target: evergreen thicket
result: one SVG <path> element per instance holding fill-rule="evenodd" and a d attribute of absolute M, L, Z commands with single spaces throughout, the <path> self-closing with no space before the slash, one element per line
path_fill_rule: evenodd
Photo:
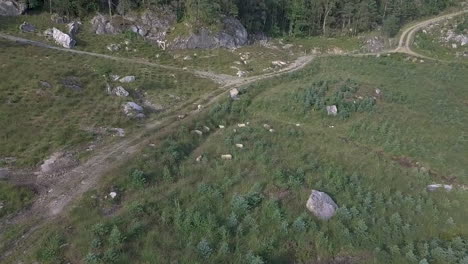
<path fill-rule="evenodd" d="M 272 36 L 288 35 L 297 36 L 328 35 L 332 34 L 349 35 L 354 35 L 360 32 L 371 30 L 383 25 L 391 36 L 403 23 L 424 16 L 433 15 L 450 6 L 456 4 L 459 0 L 27 0 L 30 7 L 35 8 L 42 7 L 47 10 L 73 16 L 85 16 L 96 11 L 116 13 L 125 13 L 133 9 L 158 8 L 169 8 L 175 11 L 179 20 L 187 20 L 193 23 L 210 24 L 215 24 L 224 16 L 233 16 L 238 17 L 250 32 L 264 32 Z"/>

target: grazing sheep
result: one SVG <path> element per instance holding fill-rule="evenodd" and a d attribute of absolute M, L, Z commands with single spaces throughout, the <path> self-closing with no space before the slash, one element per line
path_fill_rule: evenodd
<path fill-rule="evenodd" d="M 193 130 L 192 132 L 199 135 L 200 136 L 204 135 L 203 134 L 203 132 L 199 130 Z"/>
<path fill-rule="evenodd" d="M 243 144 L 236 144 L 236 147 L 241 148 L 245 147 L 244 146 Z"/>
<path fill-rule="evenodd" d="M 231 154 L 224 154 L 226 155 L 221 155 L 221 158 L 224 160 L 232 160 L 232 158 L 233 158 Z"/>

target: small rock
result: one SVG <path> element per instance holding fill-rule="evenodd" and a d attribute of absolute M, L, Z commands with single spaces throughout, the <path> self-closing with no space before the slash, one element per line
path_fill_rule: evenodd
<path fill-rule="evenodd" d="M 458 45 L 457 47 L 457 44 L 453 43 L 452 46 L 453 49 L 457 49 Z"/>
<path fill-rule="evenodd" d="M 312 190 L 311 194 L 306 204 L 307 209 L 311 212 L 318 218 L 322 220 L 327 220 L 334 216 L 338 207 L 336 203 L 332 199 L 330 196 L 325 193 L 316 190 Z"/>
<path fill-rule="evenodd" d="M 110 128 L 109 131 L 115 133 L 114 135 L 116 135 L 120 137 L 125 137 L 126 134 L 124 129 L 120 128 Z"/>
<path fill-rule="evenodd" d="M 125 90 L 122 86 L 119 86 L 117 87 L 112 90 L 112 94 L 113 94 L 120 97 L 125 97 L 129 96 L 129 92 Z"/>
<path fill-rule="evenodd" d="M 272 61 L 272 65 L 278 67 L 282 67 L 286 65 L 288 63 L 286 63 L 282 61 Z"/>
<path fill-rule="evenodd" d="M 427 186 L 427 190 L 433 192 L 431 191 L 436 191 L 438 189 L 443 188 L 447 191 L 451 191 L 453 188 L 453 186 L 452 185 L 438 184 L 432 184 Z"/>
<path fill-rule="evenodd" d="M 338 112 L 337 106 L 335 105 L 331 105 L 333 106 L 327 106 L 326 108 L 328 115 L 336 116 Z"/>
<path fill-rule="evenodd" d="M 134 76 L 126 76 L 122 78 L 119 81 L 122 83 L 130 83 L 135 81 L 136 79 L 136 77 Z"/>
<path fill-rule="evenodd" d="M 120 50 L 121 46 L 120 44 L 109 44 L 106 48 L 110 51 L 114 52 Z"/>
<path fill-rule="evenodd" d="M 238 71 L 236 75 L 241 78 L 246 76 L 247 74 L 247 72 L 239 70 Z"/>
<path fill-rule="evenodd" d="M 207 132 L 211 131 L 210 130 L 210 128 L 206 126 L 203 126 L 204 130 Z"/>
<path fill-rule="evenodd" d="M 235 88 L 234 88 L 229 91 L 231 99 L 235 100 L 239 99 L 239 90 Z"/>
<path fill-rule="evenodd" d="M 36 27 L 33 25 L 26 22 L 23 22 L 19 27 L 22 32 L 28 33 L 32 33 L 36 31 Z"/>
<path fill-rule="evenodd" d="M 82 85 L 78 77 L 70 76 L 71 77 L 66 77 L 66 78 L 62 80 L 62 83 L 65 88 L 70 89 L 75 91 L 79 91 L 82 90 Z"/>
<path fill-rule="evenodd" d="M 39 83 L 42 87 L 50 89 L 52 88 L 52 86 L 49 82 L 45 81 L 39 81 Z"/>
<path fill-rule="evenodd" d="M 111 74 L 109 77 L 110 77 L 112 81 L 118 81 L 121 77 L 118 75 Z"/>

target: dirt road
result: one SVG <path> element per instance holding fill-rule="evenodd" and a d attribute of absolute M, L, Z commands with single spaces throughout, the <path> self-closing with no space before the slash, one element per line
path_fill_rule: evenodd
<path fill-rule="evenodd" d="M 428 57 L 414 52 L 411 48 L 414 38 L 417 32 L 430 24 L 439 22 L 443 20 L 452 18 L 463 14 L 468 13 L 468 10 L 464 10 L 457 12 L 448 14 L 440 16 L 420 22 L 405 29 L 402 33 L 400 37 L 398 47 L 391 52 L 396 53 L 403 53 L 414 56 L 429 59 L 432 59 Z"/>

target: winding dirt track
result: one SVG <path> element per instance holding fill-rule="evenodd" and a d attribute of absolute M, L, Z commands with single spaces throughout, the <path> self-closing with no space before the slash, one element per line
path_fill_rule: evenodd
<path fill-rule="evenodd" d="M 20 239 L 11 242 L 0 256 L 0 260 L 7 258 L 14 252 L 28 247 L 26 243 L 33 233 L 45 225 L 48 221 L 60 215 L 68 208 L 71 203 L 80 197 L 87 191 L 96 186 L 102 175 L 117 167 L 136 153 L 149 143 L 150 139 L 144 136 L 150 133 L 157 134 L 157 140 L 169 135 L 182 124 L 186 124 L 195 119 L 200 112 L 193 109 L 193 104 L 211 105 L 227 95 L 229 89 L 238 87 L 269 78 L 296 71 L 303 68 L 313 60 L 314 56 L 307 56 L 301 57 L 287 67 L 280 71 L 247 78 L 237 78 L 232 76 L 196 70 L 186 70 L 176 67 L 158 64 L 136 59 L 125 58 L 90 52 L 62 48 L 39 42 L 16 37 L 0 33 L 1 38 L 21 44 L 34 46 L 87 56 L 91 56 L 129 63 L 134 63 L 176 71 L 185 71 L 204 78 L 210 79 L 219 84 L 221 89 L 214 90 L 196 100 L 174 108 L 163 119 L 149 122 L 144 129 L 117 142 L 103 147 L 95 151 L 94 155 L 82 164 L 64 174 L 51 186 L 52 192 L 44 191 L 38 194 L 38 197 L 31 207 L 14 216 L 7 219 L 0 223 L 0 236 L 1 238 L 12 224 L 25 224 L 29 227 Z M 380 53 L 403 53 L 419 57 L 426 57 L 412 51 L 410 47 L 415 34 L 418 30 L 432 23 L 468 12 L 468 9 L 424 21 L 405 29 L 401 34 L 398 47 L 392 51 L 386 51 Z M 177 117 L 179 113 L 184 113 L 188 116 L 181 121 Z M 155 139 L 154 134 L 151 138 L 153 144 Z M 363 55 L 373 55 L 371 54 L 359 54 Z"/>
<path fill-rule="evenodd" d="M 417 53 L 412 50 L 411 46 L 414 40 L 416 33 L 425 27 L 430 25 L 430 24 L 439 22 L 443 20 L 452 18 L 463 14 L 468 13 L 468 10 L 464 10 L 457 12 L 448 14 L 429 19 L 411 26 L 405 29 L 402 33 L 399 40 L 399 44 L 397 48 L 391 52 L 396 53 L 405 53 L 414 56 L 423 58 L 432 59 L 426 56 Z"/>

